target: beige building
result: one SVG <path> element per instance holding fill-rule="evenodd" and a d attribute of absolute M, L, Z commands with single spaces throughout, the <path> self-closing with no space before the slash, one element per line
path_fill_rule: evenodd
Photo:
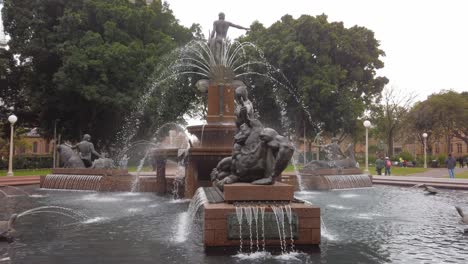
<path fill-rule="evenodd" d="M 25 134 L 20 136 L 20 143 L 15 145 L 14 155 L 45 155 L 52 154 L 53 150 L 53 140 L 48 140 L 42 137 L 38 132 L 38 128 L 32 128 L 29 132 Z"/>

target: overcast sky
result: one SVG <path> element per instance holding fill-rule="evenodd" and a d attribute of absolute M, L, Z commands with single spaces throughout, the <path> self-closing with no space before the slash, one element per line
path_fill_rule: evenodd
<path fill-rule="evenodd" d="M 239 25 L 247 27 L 256 19 L 267 27 L 277 21 L 285 14 L 289 14 L 296 18 L 303 14 L 314 15 L 325 13 L 329 17 L 329 21 L 343 21 L 346 27 L 356 25 L 363 26 L 374 31 L 386 55 L 383 59 L 385 63 L 384 69 L 379 71 L 379 75 L 383 75 L 390 79 L 390 83 L 405 91 L 418 93 L 417 100 L 424 100 L 429 95 L 444 89 L 452 89 L 458 91 L 468 91 L 468 1 L 458 0 L 384 0 L 293 0 L 283 1 L 237 0 L 233 1 L 217 0 L 167 0 L 177 19 L 185 26 L 189 26 L 193 23 L 199 23 L 202 27 L 204 34 L 208 37 L 208 31 L 212 29 L 212 22 L 217 19 L 219 11 L 225 12 L 227 20 Z M 245 32 L 234 28 L 230 28 L 228 34 L 230 38 L 235 38 Z"/>

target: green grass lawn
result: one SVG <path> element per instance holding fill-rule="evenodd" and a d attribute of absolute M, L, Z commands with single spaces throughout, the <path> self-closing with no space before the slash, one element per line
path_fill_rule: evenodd
<path fill-rule="evenodd" d="M 44 168 L 46 169 L 31 169 L 17 170 L 13 170 L 14 176 L 31 176 L 46 175 L 51 173 L 51 169 L 50 169 Z M 0 170 L 0 177 L 2 176 L 6 176 L 7 172 L 7 170 Z"/>
<path fill-rule="evenodd" d="M 295 169 L 293 165 L 291 164 L 289 164 L 287 168 L 283 171 L 286 172 L 295 172 Z M 296 168 L 298 170 L 302 169 L 303 165 L 297 165 Z"/>
<path fill-rule="evenodd" d="M 468 171 L 466 171 L 459 173 L 455 173 L 455 178 L 463 178 L 468 179 Z"/>
<path fill-rule="evenodd" d="M 400 167 L 392 166 L 391 171 L 391 175 L 394 176 L 406 176 L 411 174 L 424 172 L 428 170 L 427 168 L 413 167 Z M 372 174 L 376 174 L 375 168 L 373 167 L 369 167 L 369 169 Z M 364 170 L 364 167 L 361 167 L 362 170 Z M 383 168 L 382 173 L 384 173 L 384 169 Z"/>

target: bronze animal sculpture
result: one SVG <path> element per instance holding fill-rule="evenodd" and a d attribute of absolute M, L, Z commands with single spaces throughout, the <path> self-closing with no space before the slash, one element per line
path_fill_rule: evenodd
<path fill-rule="evenodd" d="M 461 219 L 464 224 L 468 224 L 468 215 L 465 215 L 461 208 L 457 206 L 455 206 L 456 209 L 459 214 L 462 218 L 463 219 Z M 468 234 L 468 229 L 464 229 L 464 233 L 467 234 Z"/>
<path fill-rule="evenodd" d="M 438 192 L 439 191 L 435 188 L 431 186 L 429 186 L 425 184 L 416 184 L 418 185 L 414 185 L 413 188 L 420 188 L 420 187 L 424 188 L 424 191 L 426 191 L 426 194 L 433 195 L 437 194 Z"/>
<path fill-rule="evenodd" d="M 330 168 L 354 168 L 356 167 L 356 163 L 355 156 L 353 149 L 354 148 L 353 144 L 349 144 L 345 152 L 344 153 L 346 157 L 344 159 L 334 160 L 314 160 L 308 163 L 304 166 L 303 170 L 312 170 Z M 335 155 L 338 156 L 338 154 Z"/>
<path fill-rule="evenodd" d="M 13 214 L 9 217 L 11 218 L 7 221 L 0 221 L 0 241 L 7 241 L 8 243 L 12 243 L 14 240 L 14 235 L 16 231 L 15 232 L 14 226 L 18 217 L 18 215 L 17 214 Z"/>
<path fill-rule="evenodd" d="M 65 144 L 62 144 L 56 147 L 60 155 L 60 160 L 63 165 L 63 167 L 68 168 L 85 168 L 85 165 L 82 160 L 76 152 L 69 146 Z"/>

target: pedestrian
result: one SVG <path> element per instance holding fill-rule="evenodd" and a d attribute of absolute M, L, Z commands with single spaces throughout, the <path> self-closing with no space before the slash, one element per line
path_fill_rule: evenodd
<path fill-rule="evenodd" d="M 378 176 L 381 176 L 382 174 L 382 170 L 385 166 L 384 160 L 382 160 L 379 156 L 375 162 L 376 170 Z"/>
<path fill-rule="evenodd" d="M 453 179 L 455 178 L 454 171 L 454 170 L 456 166 L 456 161 L 454 157 L 453 159 L 451 152 L 450 154 L 449 152 L 448 157 L 445 162 L 447 169 L 448 167 L 449 174 L 449 178 Z"/>
<path fill-rule="evenodd" d="M 390 160 L 387 156 L 385 159 L 385 175 L 388 176 L 386 175 L 390 176 L 391 174 L 391 167 L 392 165 Z"/>
<path fill-rule="evenodd" d="M 459 164 L 460 168 L 463 168 L 464 164 L 463 163 L 463 159 L 461 156 L 459 159 Z"/>

